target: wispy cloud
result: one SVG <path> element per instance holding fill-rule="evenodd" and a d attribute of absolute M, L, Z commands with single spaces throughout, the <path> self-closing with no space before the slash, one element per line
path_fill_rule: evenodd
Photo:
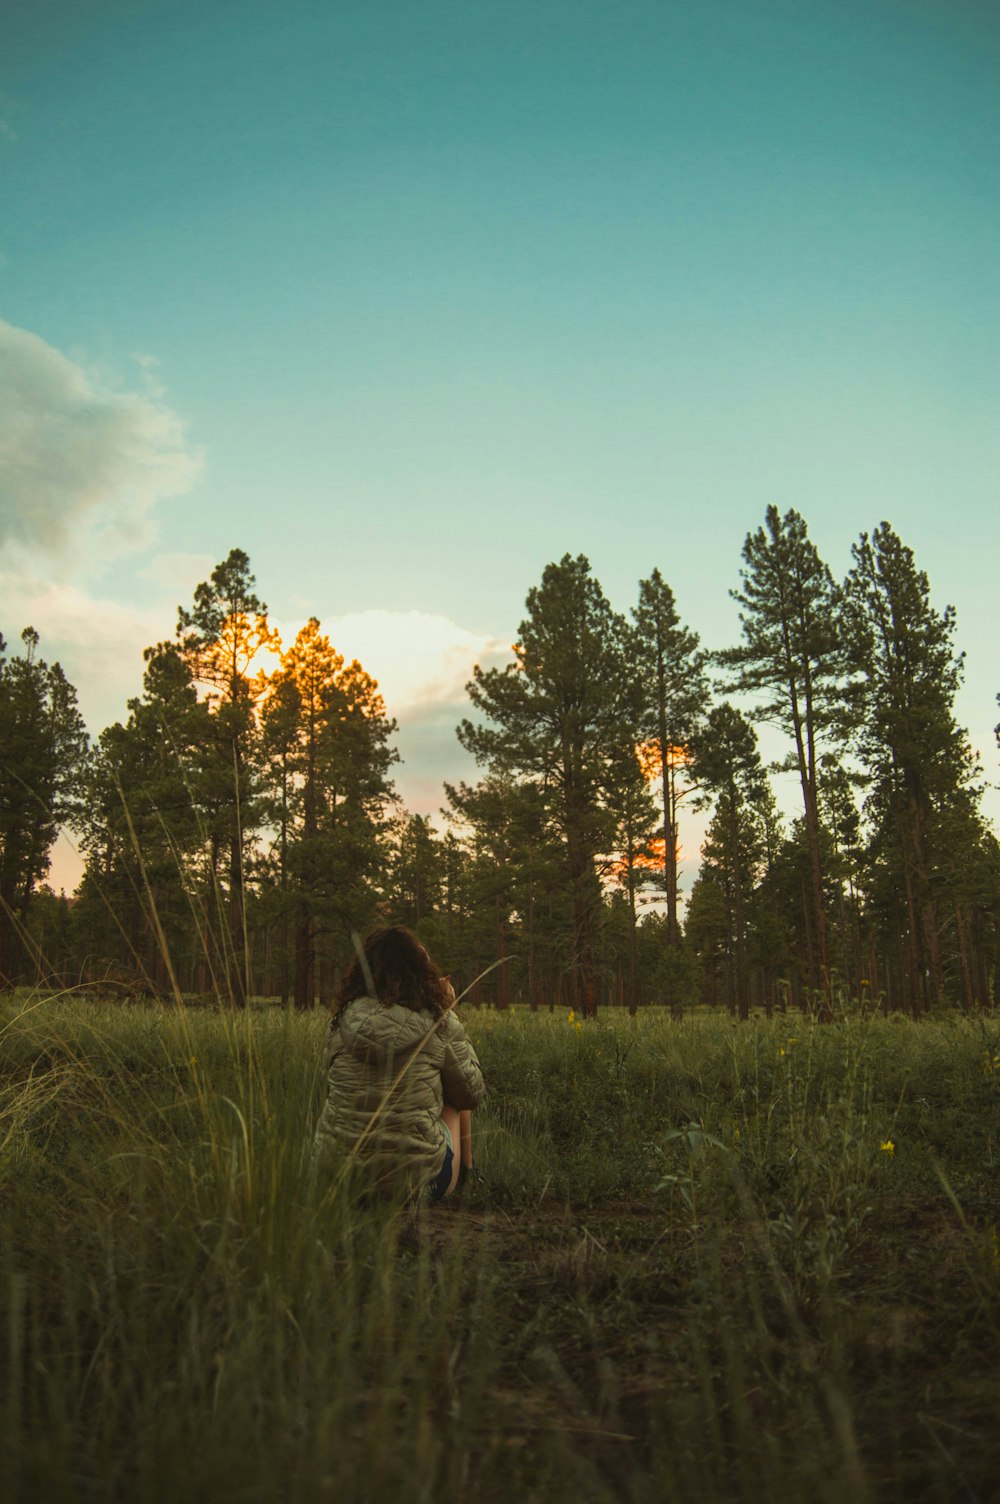
<path fill-rule="evenodd" d="M 139 360 L 139 390 L 119 390 L 92 370 L 64 355 L 33 333 L 0 321 L 0 548 L 55 562 L 79 545 L 82 536 L 99 539 L 101 548 L 112 555 L 149 545 L 155 535 L 150 515 L 157 502 L 188 490 L 199 473 L 201 457 L 190 447 L 181 418 L 167 405 L 153 364 L 147 356 Z"/>
<path fill-rule="evenodd" d="M 370 610 L 323 618 L 323 628 L 336 649 L 348 659 L 356 658 L 378 682 L 389 713 L 400 723 L 396 743 L 402 761 L 393 772 L 396 785 L 407 808 L 422 813 L 436 813 L 444 802 L 442 780 L 453 782 L 476 777 L 473 761 L 456 740 L 455 727 L 470 710 L 465 688 L 477 663 L 488 666 L 510 657 L 509 640 L 465 627 L 441 612 Z M 285 644 L 293 640 L 298 624 L 278 622 Z"/>
<path fill-rule="evenodd" d="M 456 725 L 472 710 L 465 691 L 477 663 L 487 668 L 510 657 L 510 645 L 506 639 L 468 629 L 442 614 L 375 610 L 339 618 L 330 624 L 331 639 L 361 661 L 379 681 L 389 710 L 399 722 L 397 745 L 402 761 L 393 774 L 405 806 L 414 812 L 435 815 L 445 803 L 443 782 L 475 781 L 478 774 L 473 760 L 456 739 Z"/>
<path fill-rule="evenodd" d="M 149 581 L 160 590 L 176 595 L 179 604 L 192 595 L 197 584 L 209 578 L 217 562 L 209 554 L 181 552 L 164 552 L 153 556 L 143 567 L 137 570 L 137 577 Z"/>
<path fill-rule="evenodd" d="M 327 619 L 323 626 L 337 650 L 360 661 L 378 682 L 390 711 L 403 721 L 415 719 L 426 708 L 465 701 L 464 690 L 476 663 L 489 663 L 510 652 L 506 639 L 468 629 L 442 613 L 373 609 Z"/>

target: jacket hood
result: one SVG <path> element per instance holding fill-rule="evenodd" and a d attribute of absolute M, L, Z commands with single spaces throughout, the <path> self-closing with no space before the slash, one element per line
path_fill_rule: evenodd
<path fill-rule="evenodd" d="M 361 997 L 351 1001 L 340 1016 L 339 1027 L 341 1043 L 349 1052 L 362 1058 L 377 1061 L 411 1052 L 421 1045 L 438 1021 L 427 1011 L 416 1012 L 397 1004 L 385 1005 L 372 997 Z"/>

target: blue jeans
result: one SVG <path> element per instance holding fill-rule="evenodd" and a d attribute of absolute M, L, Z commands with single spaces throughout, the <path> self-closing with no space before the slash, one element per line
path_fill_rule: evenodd
<path fill-rule="evenodd" d="M 451 1184 L 454 1156 L 450 1133 L 446 1128 L 449 1140 L 442 1166 L 438 1173 L 429 1185 L 429 1192 L 432 1200 L 438 1200 L 444 1197 Z"/>

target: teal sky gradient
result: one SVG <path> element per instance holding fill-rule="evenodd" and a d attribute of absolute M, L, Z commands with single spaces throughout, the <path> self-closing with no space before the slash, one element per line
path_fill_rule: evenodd
<path fill-rule="evenodd" d="M 970 671 L 961 709 L 984 749 L 996 714 L 995 615 L 1000 457 L 1000 11 L 993 3 L 736 0 L 591 5 L 561 1 L 285 4 L 38 0 L 7 25 L 0 144 L 3 317 L 134 387 L 133 355 L 153 355 L 170 405 L 205 458 L 198 484 L 157 508 L 157 542 L 84 582 L 105 598 L 141 603 L 150 589 L 139 572 L 152 553 L 249 551 L 262 591 L 278 615 L 337 614 L 373 607 L 443 611 L 467 628 L 512 640 L 527 591 L 550 558 L 583 551 L 620 610 L 633 604 L 637 580 L 659 565 L 688 620 L 713 647 L 733 639 L 740 544 L 771 502 L 800 509 L 836 576 L 845 573 L 856 534 L 887 517 L 929 571 L 937 603 L 954 602 Z"/>

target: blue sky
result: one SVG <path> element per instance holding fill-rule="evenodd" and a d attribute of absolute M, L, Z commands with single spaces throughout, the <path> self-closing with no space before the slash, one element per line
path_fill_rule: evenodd
<path fill-rule="evenodd" d="M 143 643 L 171 633 L 177 603 L 234 544 L 247 549 L 273 614 L 291 629 L 312 612 L 381 678 L 403 725 L 402 791 L 428 809 L 463 763 L 450 732 L 472 661 L 513 640 L 526 592 L 552 557 L 584 551 L 617 607 L 632 605 L 638 579 L 660 566 L 689 622 L 714 647 L 733 639 L 740 544 L 771 502 L 798 508 L 838 577 L 858 533 L 887 517 L 929 571 L 936 600 L 955 604 L 969 674 L 960 709 L 995 776 L 997 477 L 1000 472 L 1000 12 L 993 4 L 722 0 L 699 3 L 348 3 L 37 0 L 8 23 L 0 91 L 0 315 L 11 325 L 0 351 L 0 429 L 8 480 L 0 482 L 0 562 L 8 639 L 31 619 L 76 680 L 95 730 L 136 690 Z"/>

